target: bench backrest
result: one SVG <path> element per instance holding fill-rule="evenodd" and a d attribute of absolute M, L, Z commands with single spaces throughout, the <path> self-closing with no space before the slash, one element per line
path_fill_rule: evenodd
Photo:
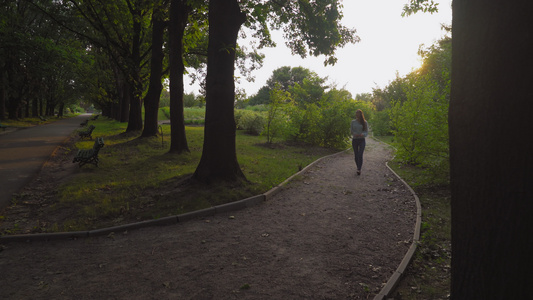
<path fill-rule="evenodd" d="M 104 141 L 102 137 L 98 137 L 100 138 L 96 138 L 95 141 L 94 146 L 93 144 L 93 148 L 97 153 L 104 145 Z"/>

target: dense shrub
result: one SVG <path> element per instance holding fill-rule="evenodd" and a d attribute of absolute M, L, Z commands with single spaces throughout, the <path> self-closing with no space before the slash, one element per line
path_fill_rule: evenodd
<path fill-rule="evenodd" d="M 320 125 L 320 130 L 323 134 L 322 140 L 323 138 L 322 144 L 324 147 L 341 149 L 348 147 L 348 143 L 347 143 L 350 132 L 349 130 L 351 121 L 355 113 L 356 107 L 352 101 L 338 101 L 329 104 L 322 109 L 322 121 Z"/>
<path fill-rule="evenodd" d="M 379 136 L 383 136 L 390 135 L 392 134 L 391 129 L 390 122 L 391 122 L 390 118 L 389 111 L 388 109 L 377 112 L 375 112 L 371 123 L 372 130 L 374 135 Z"/>
<path fill-rule="evenodd" d="M 287 112 L 291 110 L 294 106 L 294 102 L 289 92 L 281 90 L 278 85 L 278 87 L 270 91 L 270 97 L 271 101 L 266 112 L 266 126 L 265 135 L 267 138 L 267 143 L 273 143 L 274 137 L 287 136 L 289 119 Z"/>
<path fill-rule="evenodd" d="M 445 167 L 448 160 L 448 125 L 447 121 L 448 115 L 448 102 L 446 99 L 446 94 L 439 93 L 439 86 L 428 78 L 424 77 L 418 79 L 406 89 L 407 100 L 393 102 L 392 107 L 390 111 L 391 121 L 396 142 L 398 146 L 397 157 L 407 163 L 420 166 L 431 169 Z"/>
<path fill-rule="evenodd" d="M 235 118 L 236 124 L 238 129 L 244 130 L 247 134 L 260 135 L 264 129 L 265 123 L 265 118 L 262 113 L 257 112 L 249 110 L 235 110 Z"/>

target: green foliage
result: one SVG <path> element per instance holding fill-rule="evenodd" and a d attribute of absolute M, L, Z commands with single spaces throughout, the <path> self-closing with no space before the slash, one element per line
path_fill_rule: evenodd
<path fill-rule="evenodd" d="M 295 141 L 303 142 L 314 145 L 320 145 L 322 135 L 319 130 L 319 125 L 321 121 L 321 114 L 320 109 L 318 105 L 313 103 L 314 104 L 307 104 L 304 108 L 298 107 L 291 111 L 291 126 L 294 130 L 292 132 L 293 134 L 291 139 Z"/>
<path fill-rule="evenodd" d="M 254 111 L 260 112 L 264 112 L 268 111 L 268 105 L 262 105 L 262 104 L 260 105 L 248 106 L 243 109 Z"/>
<path fill-rule="evenodd" d="M 321 114 L 322 121 L 320 124 L 320 130 L 323 134 L 322 142 L 322 146 L 330 148 L 342 149 L 347 147 L 347 143 L 349 134 L 350 122 L 354 118 L 357 105 L 355 101 L 334 101 L 323 107 Z"/>
<path fill-rule="evenodd" d="M 287 112 L 290 107 L 293 106 L 293 101 L 289 92 L 281 90 L 278 83 L 275 88 L 270 91 L 270 104 L 267 113 L 266 131 L 267 143 L 272 143 L 274 138 L 284 133 L 287 122 Z"/>
<path fill-rule="evenodd" d="M 418 78 L 414 77 L 409 78 L 409 84 L 406 88 L 406 95 L 407 99 L 403 102 L 398 100 L 393 102 L 390 112 L 391 122 L 398 149 L 397 154 L 398 158 L 409 164 L 418 165 L 431 169 L 439 169 L 447 166 L 448 156 L 448 125 L 447 121 L 448 113 L 448 103 L 446 100 L 446 95 L 439 94 L 439 88 L 437 84 L 426 76 L 422 76 Z"/>
<path fill-rule="evenodd" d="M 70 104 L 67 109 L 70 110 L 70 113 L 84 113 L 85 111 L 86 110 L 82 107 L 76 104 Z"/>
<path fill-rule="evenodd" d="M 379 111 L 375 112 L 371 123 L 373 134 L 377 136 L 386 136 L 392 134 L 390 122 L 391 122 L 390 118 L 390 114 L 389 110 L 381 110 L 383 111 Z"/>
<path fill-rule="evenodd" d="M 160 107 L 159 110 L 160 114 L 159 115 L 159 120 L 170 120 L 170 109 L 167 105 L 167 107 Z M 163 117 L 165 118 L 162 118 Z"/>
<path fill-rule="evenodd" d="M 334 55 L 336 49 L 342 47 L 348 43 L 354 43 L 359 41 L 359 37 L 355 35 L 355 30 L 344 27 L 339 23 L 343 16 L 340 10 L 341 6 L 337 0 L 318 0 L 314 1 L 288 1 L 281 5 L 272 2 L 271 11 L 273 12 L 271 22 L 274 28 L 283 30 L 284 36 L 287 40 L 287 46 L 291 49 L 293 53 L 305 57 L 309 54 L 315 56 L 322 55 L 326 56 L 324 63 L 332 65 L 336 63 L 336 59 Z"/>
<path fill-rule="evenodd" d="M 257 93 L 249 98 L 248 104 L 252 106 L 261 105 L 265 105 L 269 104 L 270 100 L 270 96 L 269 92 L 270 90 L 268 86 L 262 86 Z"/>
<path fill-rule="evenodd" d="M 290 140 L 331 148 L 343 149 L 348 146 L 350 130 L 350 122 L 354 118 L 356 109 L 362 109 L 366 114 L 369 121 L 374 110 L 372 103 L 360 101 L 355 101 L 351 99 L 334 98 L 323 99 L 320 103 L 307 104 L 303 107 L 295 107 L 289 111 L 289 126 L 287 126 L 288 134 Z M 334 93 L 332 94 L 339 95 L 344 93 Z"/>
<path fill-rule="evenodd" d="M 185 124 L 190 125 L 201 125 L 205 123 L 205 108 L 199 107 L 184 107 L 184 118 Z M 159 120 L 170 120 L 170 107 L 159 107 Z"/>
<path fill-rule="evenodd" d="M 235 118 L 237 126 L 237 129 L 244 130 L 246 133 L 254 135 L 259 135 L 263 132 L 265 124 L 265 118 L 263 113 L 250 110 L 235 110 Z"/>
<path fill-rule="evenodd" d="M 306 103 L 314 103 L 320 101 L 323 96 L 325 91 L 328 87 L 325 85 L 326 79 L 318 76 L 315 72 L 303 67 L 295 67 L 283 66 L 273 71 L 272 76 L 267 80 L 266 85 L 259 90 L 256 95 L 249 98 L 249 105 L 268 104 L 272 101 L 270 95 L 271 91 L 275 89 L 279 89 L 286 92 L 290 92 L 291 96 L 297 105 L 303 105 Z"/>
<path fill-rule="evenodd" d="M 432 13 L 438 12 L 438 6 L 439 4 L 434 2 L 433 0 L 410 0 L 408 4 L 404 5 L 404 6 L 402 14 L 403 17 L 411 15 L 421 11 L 425 13 L 427 12 Z"/>
<path fill-rule="evenodd" d="M 375 135 L 383 135 L 394 134 L 397 148 L 397 158 L 403 161 L 403 163 L 423 167 L 427 172 L 440 177 L 447 177 L 448 171 L 448 108 L 450 96 L 451 48 L 451 37 L 445 37 L 433 45 L 427 48 L 421 47 L 418 52 L 424 61 L 421 68 L 403 77 L 398 77 L 383 89 L 375 89 L 373 95 L 373 102 L 379 110 L 371 123 Z"/>
<path fill-rule="evenodd" d="M 185 124 L 197 125 L 204 124 L 205 122 L 205 108 L 203 107 L 185 107 L 184 110 L 184 114 Z"/>
<path fill-rule="evenodd" d="M 159 105 L 161 107 L 169 107 L 170 105 L 170 92 L 164 88 L 163 88 L 161 93 Z"/>

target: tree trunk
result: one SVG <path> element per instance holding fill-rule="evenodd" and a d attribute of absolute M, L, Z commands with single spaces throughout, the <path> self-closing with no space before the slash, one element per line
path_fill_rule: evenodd
<path fill-rule="evenodd" d="M 6 81 L 7 73 L 2 69 L 0 69 L 0 121 L 4 120 L 6 116 L 6 109 L 7 89 L 7 79 Z"/>
<path fill-rule="evenodd" d="M 161 77 L 163 70 L 163 60 L 164 56 L 163 49 L 163 38 L 165 27 L 165 23 L 158 8 L 154 8 L 152 32 L 152 47 L 151 68 L 149 88 L 144 101 L 145 113 L 145 119 L 144 128 L 141 137 L 157 136 L 158 132 L 158 114 L 160 97 L 162 89 Z"/>
<path fill-rule="evenodd" d="M 234 75 L 235 53 L 237 37 L 240 28 L 247 18 L 241 11 L 237 0 L 209 0 L 209 31 L 208 60 L 206 84 L 206 109 L 203 150 L 201 159 L 193 178 L 205 183 L 221 180 L 226 181 L 239 181 L 245 178 L 238 164 L 235 145 L 236 131 L 236 126 L 234 118 L 234 102 L 235 96 Z"/>
<path fill-rule="evenodd" d="M 449 117 L 452 208 L 452 272 L 451 293 L 452 299 L 531 299 L 529 287 L 533 285 L 532 257 L 533 205 L 533 148 L 529 137 L 532 130 L 531 111 L 533 72 L 533 30 L 531 24 L 533 1 L 520 1 L 473 0 L 453 2 L 452 84 Z"/>
<path fill-rule="evenodd" d="M 190 8 L 184 4 L 185 0 L 172 0 L 170 10 L 169 36 L 170 54 L 169 60 L 170 74 L 170 111 L 171 133 L 171 139 L 170 152 L 174 153 L 189 152 L 185 131 L 183 103 L 183 96 L 184 92 L 183 81 L 184 72 L 183 53 L 183 41 L 184 33 Z"/>
<path fill-rule="evenodd" d="M 17 114 L 18 108 L 20 101 L 21 100 L 13 97 L 9 97 L 7 103 L 8 119 L 13 119 L 13 120 L 17 119 Z"/>
<path fill-rule="evenodd" d="M 2 85 L 2 82 L 0 82 L 0 121 L 4 120 L 5 118 L 6 111 L 5 107 L 6 99 L 6 92 Z"/>
<path fill-rule="evenodd" d="M 128 67 L 129 77 L 127 81 L 130 83 L 130 104 L 128 124 L 126 132 L 139 131 L 143 129 L 142 116 L 142 105 L 141 103 L 143 90 L 143 86 L 141 80 L 141 56 L 140 52 L 141 44 L 141 31 L 142 27 L 140 21 L 142 20 L 141 11 L 137 9 L 132 12 L 134 18 L 133 23 L 133 33 L 132 44 L 131 61 Z"/>
<path fill-rule="evenodd" d="M 38 107 L 39 98 L 36 96 L 32 98 L 32 107 L 31 105 L 32 111 L 32 117 L 38 117 L 39 115 L 39 110 L 38 112 L 39 105 Z"/>
<path fill-rule="evenodd" d="M 123 81 L 121 85 L 120 95 L 119 102 L 118 118 L 116 119 L 120 122 L 128 122 L 129 118 L 129 115 L 131 99 L 132 95 L 130 85 L 125 81 Z"/>
<path fill-rule="evenodd" d="M 130 107 L 129 112 L 128 125 L 126 129 L 126 132 L 138 131 L 142 130 L 143 126 L 142 117 L 142 104 L 141 97 L 142 99 L 141 93 L 142 91 L 138 88 L 139 83 L 137 80 L 133 80 L 130 84 L 134 86 L 131 89 L 131 94 L 129 95 L 130 99 Z"/>
<path fill-rule="evenodd" d="M 41 94 L 39 97 L 38 104 L 38 114 L 42 116 L 44 113 L 44 98 Z"/>
<path fill-rule="evenodd" d="M 24 106 L 24 117 L 26 118 L 30 117 L 30 103 L 29 101 L 25 101 L 23 104 Z"/>
<path fill-rule="evenodd" d="M 59 105 L 59 108 L 57 117 L 60 118 L 58 117 L 63 117 L 63 113 L 65 105 L 62 101 Z"/>

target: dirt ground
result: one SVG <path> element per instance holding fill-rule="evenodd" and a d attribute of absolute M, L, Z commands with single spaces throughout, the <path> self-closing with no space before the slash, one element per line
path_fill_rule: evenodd
<path fill-rule="evenodd" d="M 46 242 L 10 243 L 0 245 L 0 299 L 7 299 L 372 299 L 381 289 L 401 261 L 412 241 L 415 222 L 416 206 L 412 195 L 384 165 L 391 155 L 384 145 L 368 138 L 362 176 L 356 176 L 352 152 L 347 152 L 324 159 L 291 182 L 272 198 L 260 205 L 247 209 L 164 227 L 151 227 L 128 232 L 116 232 L 105 237 Z M 45 168 L 67 171 L 70 166 L 49 165 Z"/>

